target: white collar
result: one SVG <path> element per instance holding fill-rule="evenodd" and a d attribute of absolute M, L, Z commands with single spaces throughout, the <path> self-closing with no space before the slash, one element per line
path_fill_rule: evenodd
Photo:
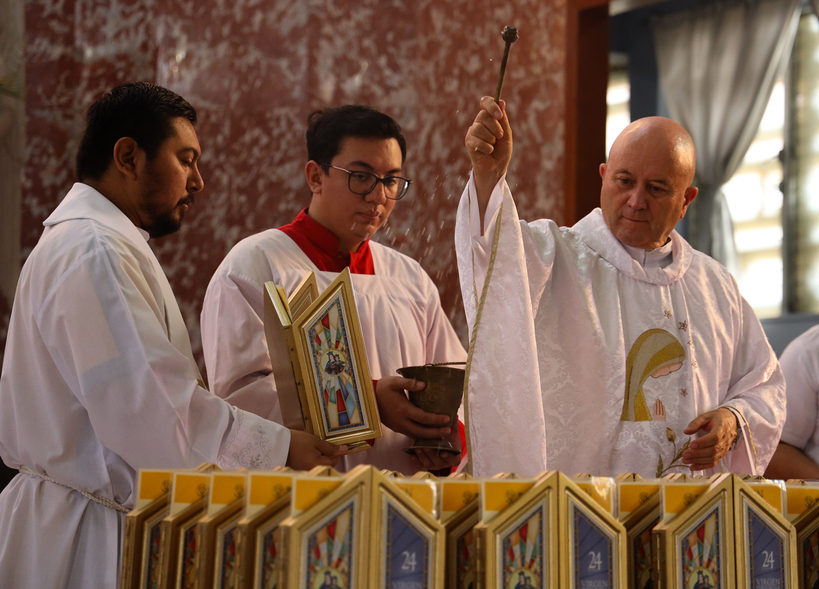
<path fill-rule="evenodd" d="M 635 261 L 645 268 L 650 268 L 655 267 L 664 268 L 671 264 L 673 260 L 672 249 L 672 243 L 669 237 L 664 245 L 658 248 L 650 249 L 644 249 L 632 247 L 622 243 L 622 245 Z"/>

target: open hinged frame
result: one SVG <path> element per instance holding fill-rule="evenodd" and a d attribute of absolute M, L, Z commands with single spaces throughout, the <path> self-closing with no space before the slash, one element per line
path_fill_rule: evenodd
<path fill-rule="evenodd" d="M 813 587 L 819 580 L 819 502 L 815 502 L 795 519 L 793 523 L 797 536 L 797 553 L 798 587 Z"/>
<path fill-rule="evenodd" d="M 439 519 L 445 530 L 446 561 L 445 587 L 460 587 L 477 586 L 478 558 L 477 536 L 473 529 L 480 520 L 480 482 L 465 473 L 456 473 L 437 480 L 439 491 Z"/>
<path fill-rule="evenodd" d="M 479 497 L 476 496 L 464 507 L 453 515 L 444 523 L 446 538 L 446 587 L 462 587 L 477 586 L 478 564 L 478 551 L 476 534 L 474 527 L 480 520 Z"/>
<path fill-rule="evenodd" d="M 695 577 L 716 587 L 736 587 L 734 508 L 732 475 L 723 475 L 714 479 L 707 491 L 700 496 L 668 522 L 662 522 L 655 526 L 652 538 L 654 545 L 654 554 L 657 561 L 656 569 L 660 578 L 659 587 L 689 587 L 695 584 Z"/>
<path fill-rule="evenodd" d="M 214 473 L 209 493 L 209 504 L 206 513 L 197 524 L 197 561 L 196 566 L 199 576 L 198 587 L 234 587 L 238 578 L 238 562 L 239 546 L 238 523 L 243 515 L 245 504 L 245 486 L 248 475 L 233 473 Z"/>
<path fill-rule="evenodd" d="M 568 477 L 559 472 L 548 476 L 545 481 L 553 481 L 558 492 L 560 587 L 579 589 L 592 582 L 605 581 L 608 587 L 625 589 L 627 581 L 625 568 L 627 535 L 625 527 L 595 499 L 579 487 Z"/>
<path fill-rule="evenodd" d="M 196 579 L 196 524 L 205 515 L 208 502 L 208 493 L 213 473 L 201 472 L 177 472 L 173 473 L 172 494 L 170 513 L 160 522 L 160 587 L 175 587 L 188 586 L 182 584 L 182 580 Z"/>
<path fill-rule="evenodd" d="M 305 430 L 335 444 L 348 445 L 348 453 L 370 448 L 367 441 L 381 436 L 380 420 L 349 271 L 345 269 L 324 291 L 313 297 L 311 283 L 305 279 L 291 298 L 292 304 L 283 302 L 279 287 L 272 282 L 265 283 L 265 330 L 285 426 Z M 294 308 L 303 309 L 296 315 L 289 315 Z M 304 309 L 307 300 L 313 301 Z"/>
<path fill-rule="evenodd" d="M 137 505 L 126 517 L 123 544 L 121 589 L 134 589 L 147 586 L 151 578 L 158 582 L 159 574 L 159 558 L 158 547 L 159 525 L 162 519 L 168 514 L 170 503 L 171 472 L 163 470 L 150 470 L 146 469 L 139 472 Z M 148 552 L 153 546 L 154 550 L 152 555 Z"/>
<path fill-rule="evenodd" d="M 650 496 L 637 508 L 629 513 L 621 522 L 626 529 L 627 540 L 626 559 L 627 579 L 628 587 L 646 587 L 649 579 L 653 579 L 653 586 L 658 587 L 658 580 L 653 572 L 655 560 L 653 556 L 652 530 L 661 521 L 660 504 L 660 493 L 656 492 Z"/>
<path fill-rule="evenodd" d="M 405 585 L 427 589 L 443 589 L 445 574 L 445 528 L 435 517 L 408 494 L 406 484 L 435 487 L 435 483 L 428 480 L 408 480 L 400 481 L 386 477 L 372 468 L 372 498 L 370 524 L 370 553 L 376 554 L 375 562 L 370 564 L 369 587 L 392 587 Z"/>
<path fill-rule="evenodd" d="M 558 482 L 557 478 L 545 477 L 515 498 L 513 494 L 509 496 L 510 505 L 487 521 L 485 512 L 480 514 L 481 520 L 473 527 L 473 532 L 477 537 L 479 586 L 492 587 L 508 587 L 512 579 L 527 579 L 534 587 L 557 587 L 559 578 L 558 555 Z M 519 544 L 522 537 L 524 547 L 516 556 L 513 544 Z M 501 475 L 494 478 L 501 480 L 506 479 Z"/>
<path fill-rule="evenodd" d="M 769 580 L 774 581 L 771 586 L 790 587 L 798 587 L 796 547 L 796 530 L 792 524 L 755 490 L 736 476 L 733 476 L 736 550 L 737 586 L 757 587 Z"/>
<path fill-rule="evenodd" d="M 366 467 L 359 466 L 352 470 L 341 485 L 329 493 L 320 501 L 301 513 L 287 516 L 277 527 L 284 549 L 281 565 L 281 577 L 286 587 L 313 587 L 319 585 L 318 580 L 326 578 L 329 583 L 334 575 L 338 578 L 337 584 L 342 587 L 365 587 L 368 582 L 368 535 L 371 476 Z"/>
<path fill-rule="evenodd" d="M 272 579 L 278 579 L 282 550 L 278 525 L 290 514 L 292 475 L 281 472 L 250 473 L 244 513 L 238 524 L 238 531 L 240 548 L 237 566 L 238 572 L 238 587 L 243 588 L 276 586 Z"/>
<path fill-rule="evenodd" d="M 388 580 L 395 580 L 397 570 L 403 579 L 420 580 L 420 588 L 429 589 L 443 588 L 445 554 L 443 550 L 444 529 L 442 525 L 404 491 L 393 484 L 391 480 L 370 466 L 360 465 L 347 474 L 343 483 L 303 512 L 288 516 L 279 526 L 287 553 L 283 565 L 285 586 L 310 587 L 335 583 L 342 587 L 393 586 Z M 422 546 L 422 553 L 411 554 L 418 546 Z"/>

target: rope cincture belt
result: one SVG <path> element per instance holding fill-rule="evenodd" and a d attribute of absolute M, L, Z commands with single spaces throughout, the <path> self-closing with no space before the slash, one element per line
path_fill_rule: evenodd
<path fill-rule="evenodd" d="M 106 507 L 122 513 L 129 513 L 131 510 L 115 501 L 106 498 L 94 493 L 85 492 L 55 480 L 47 475 L 33 471 L 25 466 L 19 466 L 19 472 L 23 474 L 31 475 L 56 484 L 77 492 L 81 494 L 90 500 Z"/>

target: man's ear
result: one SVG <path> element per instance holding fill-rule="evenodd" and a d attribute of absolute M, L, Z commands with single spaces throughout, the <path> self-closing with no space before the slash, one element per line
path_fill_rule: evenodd
<path fill-rule="evenodd" d="M 600 172 L 601 179 L 605 179 L 606 164 L 605 163 L 601 163 L 599 166 L 599 174 Z"/>
<path fill-rule="evenodd" d="M 133 138 L 127 137 L 122 137 L 116 143 L 113 150 L 113 164 L 119 171 L 131 180 L 135 180 L 144 164 L 145 158 L 145 152 L 141 149 Z"/>
<path fill-rule="evenodd" d="M 313 160 L 309 160 L 305 167 L 305 175 L 311 191 L 314 195 L 321 193 L 322 185 L 326 177 L 324 170 L 318 163 Z"/>
<path fill-rule="evenodd" d="M 687 209 L 690 204 L 696 197 L 698 193 L 698 188 L 691 186 L 686 189 L 684 195 L 684 204 L 681 213 L 680 219 L 682 219 L 687 211 Z"/>

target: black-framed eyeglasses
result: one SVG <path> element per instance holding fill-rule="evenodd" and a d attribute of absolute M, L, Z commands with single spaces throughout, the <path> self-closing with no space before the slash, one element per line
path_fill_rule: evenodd
<path fill-rule="evenodd" d="M 363 171 L 352 171 L 329 164 L 323 164 L 324 166 L 348 173 L 348 186 L 351 192 L 364 196 L 368 195 L 375 189 L 379 182 L 384 185 L 386 198 L 393 200 L 400 200 L 406 193 L 411 183 L 411 180 L 397 176 L 388 176 L 381 178 L 375 174 Z"/>

